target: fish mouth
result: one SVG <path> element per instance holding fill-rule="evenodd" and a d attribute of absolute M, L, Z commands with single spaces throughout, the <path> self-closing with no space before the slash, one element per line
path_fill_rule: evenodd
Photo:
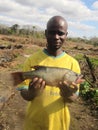
<path fill-rule="evenodd" d="M 81 74 L 76 78 L 75 83 L 78 84 L 79 84 L 85 81 L 86 80 L 82 78 L 85 76 Z"/>

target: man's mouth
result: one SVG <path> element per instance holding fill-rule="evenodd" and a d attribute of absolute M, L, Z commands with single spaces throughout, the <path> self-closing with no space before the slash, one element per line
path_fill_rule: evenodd
<path fill-rule="evenodd" d="M 59 46 L 61 44 L 59 43 L 54 43 L 54 46 Z"/>

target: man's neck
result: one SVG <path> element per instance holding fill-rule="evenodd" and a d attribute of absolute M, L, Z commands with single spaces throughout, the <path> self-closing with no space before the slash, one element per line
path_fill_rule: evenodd
<path fill-rule="evenodd" d="M 63 50 L 61 48 L 55 51 L 53 51 L 47 48 L 48 49 L 46 49 L 49 54 L 56 57 L 57 56 L 61 54 L 62 54 Z"/>

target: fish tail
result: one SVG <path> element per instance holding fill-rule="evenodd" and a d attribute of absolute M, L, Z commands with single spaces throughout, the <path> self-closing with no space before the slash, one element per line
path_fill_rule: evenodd
<path fill-rule="evenodd" d="M 11 74 L 13 82 L 13 85 L 16 86 L 25 80 L 24 77 L 23 72 L 15 72 L 11 73 Z"/>

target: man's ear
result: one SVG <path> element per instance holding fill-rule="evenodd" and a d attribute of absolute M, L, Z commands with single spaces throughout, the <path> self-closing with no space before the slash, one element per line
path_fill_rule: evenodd
<path fill-rule="evenodd" d="M 66 37 L 68 34 L 68 32 L 66 32 Z"/>
<path fill-rule="evenodd" d="M 47 38 L 47 30 L 45 28 L 45 35 Z"/>

